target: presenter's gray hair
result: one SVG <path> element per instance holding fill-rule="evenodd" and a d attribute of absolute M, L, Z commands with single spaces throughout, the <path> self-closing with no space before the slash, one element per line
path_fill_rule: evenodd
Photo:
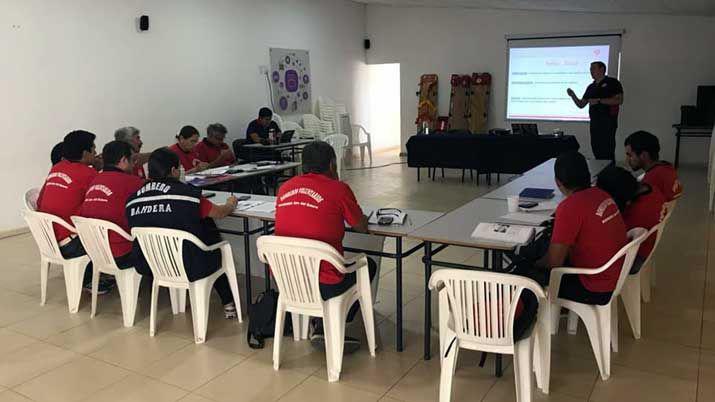
<path fill-rule="evenodd" d="M 116 130 L 114 134 L 116 140 L 125 142 L 130 143 L 132 137 L 136 135 L 140 134 L 140 130 L 132 126 L 126 126 L 128 127 L 123 127 Z"/>
<path fill-rule="evenodd" d="M 221 134 L 225 135 L 227 134 L 227 130 L 225 126 L 223 124 L 219 123 L 214 123 L 207 126 L 207 134 L 208 136 L 212 136 L 216 134 Z"/>

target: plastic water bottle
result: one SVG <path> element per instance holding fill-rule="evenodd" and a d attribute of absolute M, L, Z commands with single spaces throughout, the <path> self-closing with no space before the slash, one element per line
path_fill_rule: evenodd
<path fill-rule="evenodd" d="M 180 174 L 179 176 L 179 180 L 182 182 L 186 182 L 186 178 L 185 177 L 186 173 L 184 168 L 183 165 L 180 164 L 179 169 Z"/>

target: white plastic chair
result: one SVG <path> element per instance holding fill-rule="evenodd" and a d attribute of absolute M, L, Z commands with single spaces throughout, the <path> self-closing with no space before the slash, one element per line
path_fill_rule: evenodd
<path fill-rule="evenodd" d="M 281 116 L 273 112 L 272 119 L 278 126 L 279 130 L 284 131 L 284 122 Z"/>
<path fill-rule="evenodd" d="M 205 343 L 208 321 L 210 294 L 214 283 L 219 276 L 226 273 L 238 314 L 238 321 L 242 323 L 242 313 L 234 263 L 231 246 L 226 240 L 211 246 L 207 246 L 195 236 L 187 232 L 179 230 L 152 227 L 132 228 L 132 234 L 137 240 L 139 244 L 153 275 L 152 294 L 150 318 L 150 336 L 154 336 L 155 332 L 158 296 L 159 287 L 165 287 L 179 290 L 179 303 L 183 304 L 185 300 L 185 291 L 188 289 L 191 305 L 195 343 Z M 188 280 L 183 259 L 183 242 L 189 242 L 204 251 L 220 250 L 222 257 L 221 267 L 214 273 L 202 279 L 192 282 Z"/>
<path fill-rule="evenodd" d="M 73 216 L 72 220 L 83 245 L 93 264 L 92 287 L 91 319 L 96 315 L 98 284 L 101 273 L 113 275 L 116 280 L 123 312 L 123 326 L 132 327 L 134 323 L 141 277 L 134 267 L 123 269 L 119 269 L 112 254 L 108 233 L 113 232 L 131 242 L 133 238 L 117 225 L 109 221 Z"/>
<path fill-rule="evenodd" d="M 651 262 L 660 240 L 665 223 L 665 218 L 660 223 L 649 230 L 645 239 L 655 235 L 655 240 L 654 245 L 650 254 L 643 263 L 638 273 L 627 276 L 620 295 L 635 339 L 641 339 L 641 298 L 650 300 L 650 288 L 649 277 L 651 269 Z"/>
<path fill-rule="evenodd" d="M 348 137 L 342 134 L 334 134 L 328 136 L 324 138 L 324 141 L 331 145 L 335 152 L 336 156 L 337 170 L 339 174 L 342 170 L 342 165 L 344 157 L 346 147 L 349 141 Z"/>
<path fill-rule="evenodd" d="M 281 131 L 286 131 L 293 130 L 294 134 L 293 138 L 302 138 L 303 134 L 303 129 L 298 123 L 291 121 L 284 121 L 283 126 L 285 128 Z"/>
<path fill-rule="evenodd" d="M 360 147 L 361 163 L 364 163 L 365 147 L 367 150 L 371 166 L 373 161 L 372 156 L 371 135 L 362 125 L 356 124 L 352 124 L 352 141 L 349 147 Z"/>
<path fill-rule="evenodd" d="M 641 292 L 643 301 L 647 303 L 650 302 L 652 289 L 656 287 L 656 261 L 651 258 L 650 267 L 641 277 Z M 664 209 L 665 214 L 662 220 L 663 227 L 662 230 L 664 231 L 677 205 L 677 199 L 664 203 Z"/>
<path fill-rule="evenodd" d="M 605 264 L 598 268 L 555 268 L 551 270 L 548 295 L 551 303 L 551 314 L 552 334 L 556 334 L 558 330 L 560 309 L 563 307 L 569 310 L 568 331 L 572 334 L 576 333 L 579 316 L 584 323 L 597 361 L 601 377 L 605 381 L 610 377 L 611 345 L 616 353 L 618 349 L 618 313 L 616 300 L 629 273 L 641 242 L 647 237 L 647 231 L 642 228 L 633 228 L 628 233 L 629 242 L 623 247 Z M 562 276 L 566 274 L 595 275 L 604 271 L 623 258 L 623 263 L 616 287 L 608 304 L 604 305 L 592 305 L 580 303 L 558 297 Z"/>
<path fill-rule="evenodd" d="M 346 319 L 348 311 L 355 301 L 359 301 L 362 317 L 364 322 L 370 355 L 375 357 L 375 340 L 373 307 L 367 257 L 362 253 L 348 261 L 334 248 L 325 243 L 314 240 L 277 236 L 262 236 L 257 239 L 258 256 L 262 262 L 269 264 L 280 293 L 278 301 L 273 349 L 273 365 L 275 370 L 279 370 L 281 347 L 284 328 L 285 312 L 293 313 L 293 323 L 302 321 L 296 316 L 313 317 L 322 317 L 324 322 L 328 381 L 333 382 L 339 381 L 342 365 Z M 342 273 L 356 272 L 356 284 L 341 295 L 323 302 L 319 286 L 319 273 L 321 260 L 331 264 Z"/>
<path fill-rule="evenodd" d="M 322 139 L 329 135 L 334 134 L 334 130 L 332 122 L 320 120 L 317 116 L 310 114 L 304 114 L 303 119 L 304 133 L 309 135 L 318 140 Z"/>
<path fill-rule="evenodd" d="M 50 267 L 53 263 L 62 266 L 66 288 L 69 312 L 74 313 L 78 312 L 82 289 L 85 270 L 90 259 L 87 255 L 69 259 L 63 257 L 53 229 L 53 224 L 63 227 L 72 233 L 76 233 L 75 229 L 60 218 L 50 214 L 29 210 L 25 210 L 21 212 L 28 225 L 40 252 L 41 260 L 40 266 L 41 274 L 41 306 L 46 304 L 47 281 Z"/>
<path fill-rule="evenodd" d="M 537 378 L 537 385 L 544 393 L 548 393 L 550 364 L 550 322 L 549 305 L 544 290 L 538 283 L 531 279 L 510 274 L 452 269 L 442 269 L 432 274 L 429 283 L 429 290 L 439 289 L 439 324 L 441 371 L 439 402 L 448 402 L 451 398 L 451 387 L 460 348 L 503 354 L 513 354 L 517 402 L 530 402 L 532 383 L 532 352 L 535 357 L 534 368 Z M 534 293 L 538 302 L 538 318 L 533 331 L 527 338 L 518 341 L 514 340 L 513 328 L 517 303 L 522 292 L 527 289 Z M 534 348 L 534 340 L 538 344 Z"/>
<path fill-rule="evenodd" d="M 38 188 L 31 188 L 25 192 L 23 198 L 23 202 L 27 210 L 33 211 L 37 211 L 37 201 L 39 197 L 40 189 Z"/>

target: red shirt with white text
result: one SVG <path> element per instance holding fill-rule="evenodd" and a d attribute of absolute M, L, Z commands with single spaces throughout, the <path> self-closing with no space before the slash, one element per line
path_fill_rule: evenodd
<path fill-rule="evenodd" d="M 275 235 L 302 238 L 322 241 L 329 244 L 342 254 L 343 250 L 342 242 L 345 231 L 345 222 L 352 226 L 357 225 L 363 217 L 363 213 L 351 189 L 347 184 L 320 174 L 309 173 L 291 179 L 281 186 L 277 196 L 275 221 Z M 342 281 L 343 275 L 330 264 L 323 261 L 320 268 L 319 282 L 325 284 L 336 284 Z"/>
<path fill-rule="evenodd" d="M 627 206 L 623 212 L 623 218 L 628 230 L 638 227 L 650 230 L 660 222 L 664 216 L 665 211 L 664 204 L 666 201 L 662 193 L 657 188 L 652 187 L 650 192 L 640 195 Z M 648 257 L 652 251 L 655 244 L 657 233 L 654 233 L 640 245 L 637 255 L 644 259 Z"/>
<path fill-rule="evenodd" d="M 642 180 L 642 182 L 646 183 L 658 189 L 668 202 L 678 198 L 681 194 L 683 189 L 681 183 L 679 182 L 677 172 L 673 166 L 666 162 L 659 162 L 646 172 Z"/>
<path fill-rule="evenodd" d="M 95 169 L 82 163 L 62 160 L 52 167 L 40 192 L 37 203 L 38 211 L 48 213 L 60 217 L 73 227 L 70 217 L 78 214 L 86 192 L 97 173 Z M 72 234 L 68 230 L 58 225 L 54 225 L 55 236 L 58 241 L 62 241 Z"/>

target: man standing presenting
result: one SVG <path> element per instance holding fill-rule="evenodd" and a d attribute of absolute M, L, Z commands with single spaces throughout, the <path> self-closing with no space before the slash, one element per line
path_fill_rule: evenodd
<path fill-rule="evenodd" d="M 567 88 L 567 93 L 572 99 L 578 108 L 583 108 L 589 104 L 591 146 L 595 159 L 601 159 L 615 161 L 615 137 L 620 106 L 623 102 L 623 89 L 621 83 L 615 78 L 606 76 L 606 65 L 600 61 L 596 61 L 590 64 L 590 72 L 594 82 L 589 85 L 584 93 L 583 98 L 579 99 L 571 88 Z"/>

